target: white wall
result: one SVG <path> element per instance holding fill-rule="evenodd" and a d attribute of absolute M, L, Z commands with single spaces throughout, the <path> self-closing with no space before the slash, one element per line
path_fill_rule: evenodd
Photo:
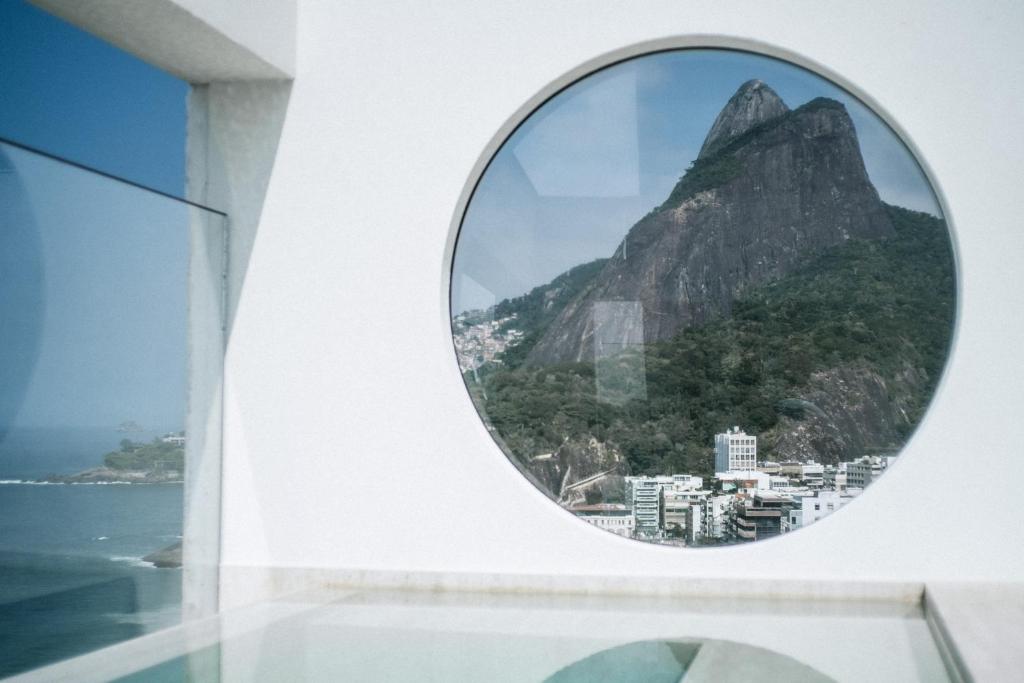
<path fill-rule="evenodd" d="M 260 566 L 418 571 L 730 577 L 920 581 L 942 579 L 1018 579 L 1024 576 L 1024 554 L 1014 500 L 1024 473 L 1024 454 L 1009 450 L 1004 428 L 1019 425 L 1023 396 L 1024 235 L 1019 198 L 1024 166 L 1022 55 L 1018 33 L 1024 22 L 1024 6 L 1016 2 L 955 3 L 677 2 L 612 3 L 562 2 L 339 3 L 307 0 L 299 4 L 296 76 L 228 348 L 226 378 L 222 581 Z M 954 226 L 962 277 L 959 328 L 949 370 L 924 424 L 890 473 L 841 512 L 795 534 L 743 547 L 683 550 L 627 541 L 573 518 L 526 482 L 498 450 L 480 423 L 460 380 L 448 332 L 445 285 L 453 215 L 481 153 L 512 114 L 558 78 L 600 55 L 646 40 L 702 34 L 749 38 L 804 56 L 866 93 L 905 130 L 932 172 Z M 1002 472 L 964 489 L 963 472 Z"/>

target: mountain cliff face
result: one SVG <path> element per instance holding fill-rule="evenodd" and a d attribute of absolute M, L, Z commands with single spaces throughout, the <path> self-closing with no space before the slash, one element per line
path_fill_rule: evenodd
<path fill-rule="evenodd" d="M 905 436 L 900 431 L 911 423 L 909 415 L 918 407 L 908 405 L 927 383 L 927 378 L 921 370 L 909 366 L 888 381 L 871 367 L 855 363 L 813 373 L 806 384 L 798 390 L 801 403 L 814 407 L 796 419 L 783 415 L 775 427 L 763 435 L 760 447 L 778 460 L 812 460 L 832 464 L 866 453 L 875 453 L 881 450 L 898 450 Z"/>
<path fill-rule="evenodd" d="M 621 502 L 624 481 L 623 477 L 630 472 L 629 466 L 622 454 L 613 446 L 590 437 L 586 439 L 568 439 L 554 452 L 534 457 L 528 464 L 528 469 L 555 498 L 560 503 L 571 506 L 593 502 Z"/>
<path fill-rule="evenodd" d="M 733 424 L 759 436 L 759 458 L 772 460 L 813 459 L 829 464 L 900 448 L 922 417 L 945 364 L 955 311 L 955 273 L 946 224 L 941 218 L 881 203 L 867 177 L 850 117 L 839 103 L 821 98 L 791 111 L 765 84 L 754 81 L 743 85 L 716 120 L 698 158 L 664 203 L 634 225 L 612 257 L 583 264 L 522 296 L 498 303 L 493 312 L 522 338 L 466 381 L 473 399 L 502 449 L 529 479 L 563 505 L 623 501 L 623 477 L 629 474 L 689 473 L 713 477 L 713 436 Z"/>
<path fill-rule="evenodd" d="M 773 90 L 759 81 L 749 81 L 736 92 L 715 121 L 694 164 L 677 184 L 667 201 L 636 223 L 599 273 L 568 303 L 530 352 L 525 364 L 536 366 L 562 362 L 593 361 L 596 344 L 626 347 L 636 341 L 640 327 L 646 344 L 669 339 L 684 328 L 701 324 L 718 314 L 729 315 L 733 301 L 747 289 L 782 278 L 804 259 L 851 239 L 870 239 L 892 236 L 894 227 L 867 175 L 852 122 L 842 103 L 820 97 L 791 112 Z M 594 314 L 608 305 L 603 302 L 641 302 L 634 316 Z"/>
<path fill-rule="evenodd" d="M 752 80 L 743 84 L 718 115 L 703 144 L 698 159 L 711 156 L 730 140 L 767 121 L 781 116 L 790 110 L 776 93 L 759 80 Z"/>

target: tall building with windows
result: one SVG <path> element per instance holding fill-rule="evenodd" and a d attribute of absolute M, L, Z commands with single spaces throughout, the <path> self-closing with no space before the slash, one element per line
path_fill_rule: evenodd
<path fill-rule="evenodd" d="M 663 514 L 663 503 L 662 488 L 654 478 L 641 477 L 632 482 L 632 504 L 634 520 L 634 528 L 637 533 L 651 536 L 655 535 L 661 530 Z"/>
<path fill-rule="evenodd" d="M 722 472 L 748 470 L 753 470 L 757 468 L 756 449 L 757 437 L 744 433 L 737 425 L 731 429 L 715 436 L 715 472 Z"/>

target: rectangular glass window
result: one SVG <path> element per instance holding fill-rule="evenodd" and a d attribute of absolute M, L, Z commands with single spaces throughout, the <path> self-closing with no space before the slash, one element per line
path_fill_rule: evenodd
<path fill-rule="evenodd" d="M 0 676 L 12 674 L 177 623 L 182 618 L 182 544 L 189 542 L 184 513 L 185 484 L 200 460 L 220 457 L 198 425 L 219 424 L 219 408 L 208 394 L 219 382 L 223 358 L 223 283 L 226 221 L 223 215 L 10 145 L 0 144 L 0 503 L 0 598 L 4 627 L 0 639 Z"/>

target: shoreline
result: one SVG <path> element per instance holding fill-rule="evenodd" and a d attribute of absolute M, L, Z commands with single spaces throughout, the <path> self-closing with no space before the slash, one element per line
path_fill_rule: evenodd
<path fill-rule="evenodd" d="M 16 485 L 33 486 L 101 486 L 146 485 L 150 486 L 161 485 L 180 485 L 184 483 L 184 479 L 171 479 L 156 481 L 104 480 L 100 481 L 88 481 L 54 480 L 45 478 L 34 480 L 12 479 L 0 479 L 0 486 L 5 485 L 18 486 Z M 66 479 L 70 479 L 77 475 L 69 475 Z"/>
<path fill-rule="evenodd" d="M 149 469 L 125 469 L 102 466 L 88 469 L 71 475 L 48 474 L 37 481 L 59 484 L 132 484 L 141 483 L 146 484 L 183 483 L 183 478 L 179 470 Z"/>

